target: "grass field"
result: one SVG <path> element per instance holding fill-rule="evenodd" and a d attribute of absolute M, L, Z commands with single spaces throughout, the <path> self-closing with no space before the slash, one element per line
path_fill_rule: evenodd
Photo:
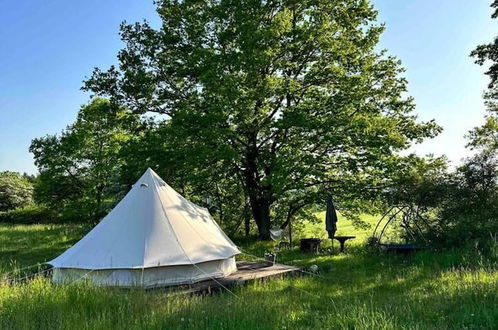
<path fill-rule="evenodd" d="M 336 250 L 319 255 L 302 254 L 295 249 L 280 253 L 279 258 L 281 262 L 299 265 L 306 269 L 315 263 L 319 269 L 319 274 L 257 283 L 234 290 L 235 297 L 227 292 L 211 296 L 173 296 L 163 291 L 124 290 L 93 287 L 85 282 L 68 285 L 52 285 L 47 279 L 39 278 L 26 283 L 13 285 L 0 280 L 0 329 L 204 329 L 328 329 L 332 328 L 357 329 L 489 329 L 498 327 L 498 272 L 495 260 L 488 259 L 474 252 L 452 251 L 441 253 L 424 252 L 408 257 L 368 253 L 358 240 L 356 244 L 351 244 L 347 254 L 338 254 Z M 0 273 L 5 274 L 13 269 L 52 258 L 72 244 L 87 231 L 89 227 L 73 225 L 49 225 L 17 226 L 4 224 L 0 226 Z M 271 243 L 258 242 L 242 244 L 241 248 L 248 253 L 260 256 L 271 248 Z M 364 235 L 340 221 L 345 234 Z"/>
<path fill-rule="evenodd" d="M 366 239 L 370 236 L 374 228 L 380 217 L 373 215 L 362 215 L 361 218 L 365 225 L 365 228 L 358 228 L 354 226 L 352 222 L 348 220 L 340 214 L 338 214 L 337 230 L 336 235 L 356 235 L 356 240 L 350 242 L 357 245 L 364 243 Z M 325 226 L 325 212 L 320 212 L 316 214 L 317 221 L 311 222 L 306 220 L 300 227 L 297 235 L 301 235 L 304 237 L 315 237 L 324 239 L 328 237 L 326 231 L 324 230 Z"/>

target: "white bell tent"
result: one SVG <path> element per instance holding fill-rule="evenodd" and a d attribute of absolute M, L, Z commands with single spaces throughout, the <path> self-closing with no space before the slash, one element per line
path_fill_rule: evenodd
<path fill-rule="evenodd" d="M 236 271 L 235 255 L 240 253 L 237 247 L 225 234 L 211 216 L 207 210 L 187 200 L 168 185 L 152 170 L 148 169 L 116 207 L 95 227 L 77 243 L 62 254 L 49 262 L 53 267 L 53 281 L 57 283 L 74 281 L 83 278 L 87 278 L 97 285 L 121 286 L 128 287 L 136 286 L 151 287 L 191 283 L 208 279 L 224 277 Z"/>

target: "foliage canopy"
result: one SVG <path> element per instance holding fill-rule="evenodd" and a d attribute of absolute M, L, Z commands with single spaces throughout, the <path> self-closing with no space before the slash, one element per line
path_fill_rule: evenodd
<path fill-rule="evenodd" d="M 317 203 L 322 203 L 326 194 L 333 194 L 345 212 L 360 207 L 362 201 L 376 197 L 374 191 L 389 184 L 390 174 L 400 159 L 398 152 L 425 138 L 434 136 L 441 130 L 434 122 L 422 123 L 415 120 L 413 99 L 406 96 L 406 84 L 399 61 L 375 49 L 384 26 L 376 24 L 376 12 L 367 0 L 315 1 L 277 1 L 229 0 L 175 1 L 163 0 L 156 4 L 163 25 L 158 29 L 152 28 L 147 22 L 121 26 L 121 36 L 126 46 L 118 53 L 119 65 L 106 71 L 96 69 L 83 88 L 138 113 L 153 112 L 169 116 L 168 140 L 173 142 L 176 153 L 190 155 L 186 162 L 195 184 L 208 181 L 218 181 L 221 191 L 229 190 L 241 197 L 236 200 L 247 200 L 261 237 L 268 238 L 270 226 L 278 224 L 285 226 L 294 215 Z"/>
<path fill-rule="evenodd" d="M 139 126 L 137 117 L 122 108 L 115 107 L 107 100 L 96 98 L 89 104 L 82 107 L 78 114 L 77 120 L 59 135 L 49 135 L 33 140 L 30 149 L 40 172 L 36 186 L 35 196 L 39 202 L 50 205 L 54 208 L 59 208 L 70 202 L 73 206 L 76 218 L 86 219 L 91 218 L 97 220 L 103 213 L 103 203 L 106 197 L 114 195 L 122 187 L 116 186 L 123 160 L 120 154 L 121 147 L 131 138 L 133 132 Z"/>
<path fill-rule="evenodd" d="M 32 202 L 33 187 L 29 180 L 25 177 L 16 172 L 6 171 L 0 173 L 0 211 L 7 211 L 28 205 Z"/>

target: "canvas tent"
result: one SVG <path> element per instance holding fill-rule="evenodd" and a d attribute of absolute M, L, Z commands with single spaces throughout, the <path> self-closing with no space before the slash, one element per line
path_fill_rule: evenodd
<path fill-rule="evenodd" d="M 148 169 L 116 207 L 95 227 L 77 243 L 62 254 L 49 262 L 54 267 L 53 281 L 57 283 L 74 281 L 83 278 L 87 278 L 97 285 L 122 286 L 127 287 L 138 286 L 149 287 L 191 283 L 207 279 L 225 277 L 236 270 L 235 255 L 240 253 L 237 247 L 225 234 L 211 216 L 207 210 L 187 200 L 168 185 L 152 170 Z"/>

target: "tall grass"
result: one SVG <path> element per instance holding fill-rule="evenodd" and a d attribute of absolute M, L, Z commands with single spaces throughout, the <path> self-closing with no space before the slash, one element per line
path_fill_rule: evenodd
<path fill-rule="evenodd" d="M 84 282 L 67 285 L 52 285 L 47 279 L 38 278 L 25 284 L 0 283 L 0 329 L 261 329 L 328 329 L 332 328 L 383 329 L 472 329 L 496 328 L 498 323 L 498 273 L 495 261 L 470 251 L 451 251 L 438 254 L 423 252 L 407 257 L 366 253 L 360 244 L 351 244 L 347 254 L 327 253 L 317 255 L 301 253 L 295 249 L 279 253 L 280 261 L 299 265 L 306 269 L 313 265 L 318 265 L 318 274 L 255 283 L 233 290 L 237 297 L 223 293 L 210 296 L 188 295 L 173 295 L 167 290 L 126 290 L 94 287 Z M 50 255 L 85 230 L 69 227 L 48 229 L 42 226 L 37 229 L 30 227 L 25 230 L 36 239 L 38 231 L 48 233 L 60 230 L 62 243 L 58 243 L 57 235 L 52 236 L 54 249 Z M 258 242 L 242 246 L 243 250 L 258 255 L 271 248 L 271 244 Z M 7 249 L 0 240 L 0 259 L 4 264 L 8 258 L 3 252 L 16 250 L 16 244 Z M 29 252 L 17 251 L 16 264 L 26 264 L 22 256 L 29 256 Z M 29 244 L 29 250 L 36 252 L 41 241 L 34 239 L 37 243 Z M 15 234 L 23 228 L 11 227 Z M 6 226 L 1 229 L 8 232 L 10 228 Z M 26 249 L 26 245 L 21 244 L 19 249 Z"/>

